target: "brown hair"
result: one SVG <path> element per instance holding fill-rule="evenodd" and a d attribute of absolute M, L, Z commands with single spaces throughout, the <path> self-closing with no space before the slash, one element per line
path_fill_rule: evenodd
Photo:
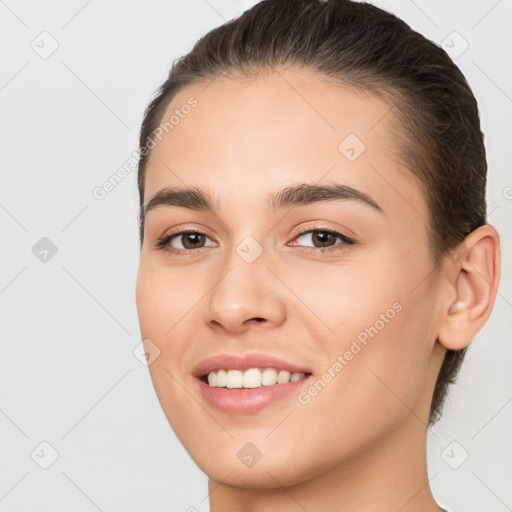
<path fill-rule="evenodd" d="M 229 78 L 251 78 L 262 72 L 288 68 L 303 68 L 317 72 L 320 79 L 333 81 L 378 95 L 394 107 L 394 149 L 422 188 L 429 210 L 429 237 L 435 268 L 444 256 L 454 256 L 454 250 L 469 233 L 486 222 L 486 180 L 487 164 L 477 102 L 463 74 L 443 49 L 415 31 L 400 18 L 368 3 L 344 0 L 264 0 L 234 19 L 212 30 L 199 39 L 189 53 L 174 61 L 168 76 L 146 109 L 140 132 L 141 154 L 138 171 L 138 183 L 140 199 L 139 225 L 141 246 L 144 234 L 144 212 L 143 207 L 145 171 L 151 153 L 146 147 L 175 94 L 188 85 L 223 76 Z M 457 351 L 447 350 L 433 394 L 429 424 L 433 424 L 439 419 L 449 384 L 454 383 L 467 348 Z"/>

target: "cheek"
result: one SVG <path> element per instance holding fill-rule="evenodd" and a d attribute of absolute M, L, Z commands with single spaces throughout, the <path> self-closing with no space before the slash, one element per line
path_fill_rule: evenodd
<path fill-rule="evenodd" d="M 315 280 L 308 277 L 298 281 L 296 290 L 317 316 L 307 315 L 319 328 L 315 330 L 322 339 L 316 339 L 317 350 L 323 354 L 325 377 L 320 380 L 327 382 L 324 392 L 320 382 L 318 396 L 311 399 L 313 407 L 328 408 L 336 404 L 333 415 L 339 415 L 341 423 L 346 425 L 346 414 L 357 420 L 380 413 L 380 427 L 407 414 L 421 392 L 429 358 L 435 339 L 434 321 L 429 304 L 433 302 L 435 290 L 430 279 L 418 284 L 431 271 L 427 260 L 414 259 L 414 266 L 411 259 L 398 259 L 394 256 L 360 267 L 337 269 L 315 276 Z M 377 421 L 371 423 L 368 433 L 379 425 Z M 398 266 L 396 261 L 404 262 Z"/>
<path fill-rule="evenodd" d="M 325 370 L 301 397 L 301 422 L 308 426 L 310 432 L 322 432 L 322 439 L 313 440 L 312 452 L 322 453 L 324 441 L 328 440 L 334 459 L 342 454 L 348 457 L 366 444 L 382 437 L 402 423 L 415 407 L 422 393 L 428 358 L 427 344 L 418 320 L 421 316 L 414 305 L 404 300 L 398 304 L 387 299 L 380 304 L 375 298 L 365 304 L 365 314 L 344 319 L 337 341 L 317 347 L 325 352 Z M 390 304 L 396 304 L 396 309 L 387 309 Z M 388 322 L 379 317 L 383 313 Z"/>
<path fill-rule="evenodd" d="M 183 360 L 186 344 L 179 341 L 188 339 L 183 329 L 186 325 L 186 312 L 191 309 L 192 304 L 185 304 L 186 297 L 190 294 L 184 294 L 171 285 L 169 277 L 163 269 L 154 267 L 151 262 L 141 260 L 138 273 L 136 287 L 136 302 L 142 339 L 151 340 L 150 351 L 156 346 L 159 354 L 151 363 L 148 368 L 156 394 L 163 410 L 170 424 L 174 426 L 180 423 L 180 418 L 175 416 L 177 410 L 180 414 L 188 409 L 187 396 L 183 391 L 182 385 L 190 385 L 184 381 L 183 375 L 176 371 L 177 363 Z"/>
<path fill-rule="evenodd" d="M 161 289 L 156 278 L 155 273 L 150 271 L 141 261 L 138 272 L 136 286 L 136 303 L 142 338 L 154 338 L 160 331 L 161 316 L 159 309 Z"/>
<path fill-rule="evenodd" d="M 174 327 L 187 312 L 193 307 L 194 292 L 190 285 L 191 280 L 171 273 L 164 268 L 155 265 L 150 261 L 141 260 L 137 277 L 136 290 L 136 303 L 142 335 L 146 337 L 154 336 L 160 339 L 166 338 L 172 334 Z"/>
<path fill-rule="evenodd" d="M 142 339 L 149 339 L 159 349 L 159 355 L 148 368 L 158 393 L 161 382 L 165 382 L 165 386 L 174 388 L 168 373 L 184 375 L 187 352 L 190 348 L 190 340 L 195 337 L 199 326 L 196 320 L 201 303 L 201 294 L 199 289 L 195 289 L 189 276 L 184 276 L 182 271 L 179 275 L 149 261 L 141 260 L 138 273 L 136 287 L 136 302 Z"/>

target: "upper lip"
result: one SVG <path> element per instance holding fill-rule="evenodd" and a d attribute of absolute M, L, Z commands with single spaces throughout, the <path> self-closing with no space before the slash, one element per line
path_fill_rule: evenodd
<path fill-rule="evenodd" d="M 243 354 L 245 355 L 229 354 L 220 354 L 212 356 L 202 360 L 193 370 L 192 374 L 196 377 L 202 377 L 212 371 L 222 369 L 236 369 L 242 371 L 252 368 L 276 368 L 282 370 L 286 370 L 292 373 L 300 372 L 305 373 L 310 373 L 312 371 L 303 366 L 289 362 L 269 354 L 257 353 Z"/>

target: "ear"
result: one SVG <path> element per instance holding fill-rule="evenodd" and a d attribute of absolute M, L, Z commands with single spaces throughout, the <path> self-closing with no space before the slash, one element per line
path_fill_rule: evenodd
<path fill-rule="evenodd" d="M 443 305 L 442 317 L 438 334 L 438 340 L 446 349 L 459 350 L 468 346 L 487 321 L 494 305 L 501 274 L 500 239 L 499 234 L 493 226 L 486 224 L 471 232 L 450 256 L 447 256 L 445 263 L 450 286 Z"/>

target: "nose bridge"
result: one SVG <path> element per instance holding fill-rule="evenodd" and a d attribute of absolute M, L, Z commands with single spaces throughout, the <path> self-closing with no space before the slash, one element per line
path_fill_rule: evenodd
<path fill-rule="evenodd" d="M 285 313 L 285 308 L 282 295 L 276 288 L 278 282 L 267 266 L 269 259 L 262 245 L 253 236 L 248 235 L 235 245 L 223 261 L 222 267 L 208 297 L 208 306 L 206 310 L 206 323 L 222 324 L 226 329 L 235 330 L 242 328 L 245 322 L 252 319 L 264 320 L 271 323 L 279 323 L 283 321 Z"/>

